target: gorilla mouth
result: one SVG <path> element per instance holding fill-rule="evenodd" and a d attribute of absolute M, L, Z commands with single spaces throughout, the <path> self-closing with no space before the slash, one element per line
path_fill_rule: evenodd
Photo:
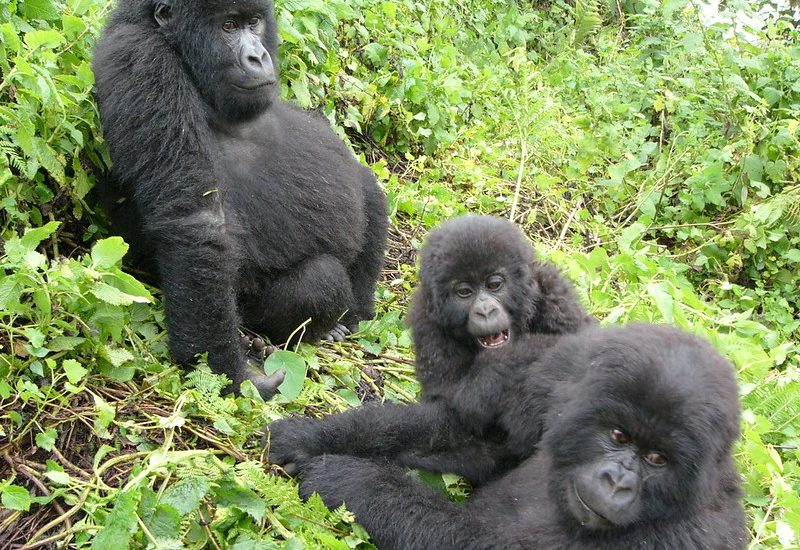
<path fill-rule="evenodd" d="M 505 344 L 509 341 L 509 330 L 506 329 L 500 332 L 491 335 L 476 337 L 480 345 L 485 348 L 496 348 L 501 346 Z"/>
<path fill-rule="evenodd" d="M 251 84 L 245 85 L 241 85 L 233 84 L 233 87 L 237 89 L 242 91 L 249 92 L 255 91 L 263 88 L 269 85 L 274 84 L 274 81 L 265 81 L 263 82 L 258 82 Z"/>
<path fill-rule="evenodd" d="M 578 490 L 577 486 L 573 483 L 573 492 L 578 502 L 585 511 L 588 512 L 588 518 L 581 520 L 581 524 L 585 525 L 588 524 L 596 524 L 598 523 L 607 526 L 614 524 L 601 514 L 596 511 L 583 500 Z"/>

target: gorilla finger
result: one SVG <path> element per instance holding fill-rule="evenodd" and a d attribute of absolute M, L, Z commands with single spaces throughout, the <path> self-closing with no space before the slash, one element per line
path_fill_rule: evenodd
<path fill-rule="evenodd" d="M 280 369 L 268 376 L 260 372 L 255 372 L 249 377 L 259 391 L 259 393 L 264 400 L 268 400 L 277 393 L 278 387 L 284 380 L 285 376 L 285 371 Z"/>
<path fill-rule="evenodd" d="M 252 341 L 252 346 L 256 351 L 264 353 L 263 352 L 265 349 L 265 343 L 263 339 L 259 337 L 255 337 Z"/>
<path fill-rule="evenodd" d="M 293 476 L 297 475 L 300 471 L 298 464 L 294 462 L 288 462 L 282 466 L 283 471 L 289 476 Z"/>

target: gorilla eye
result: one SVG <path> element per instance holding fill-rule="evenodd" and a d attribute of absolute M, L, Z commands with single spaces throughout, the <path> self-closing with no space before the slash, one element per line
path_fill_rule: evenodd
<path fill-rule="evenodd" d="M 455 291 L 458 296 L 462 298 L 468 298 L 472 296 L 473 292 L 472 288 L 466 285 L 463 285 L 456 287 Z"/>
<path fill-rule="evenodd" d="M 657 466 L 663 466 L 667 463 L 667 459 L 663 454 L 654 451 L 650 451 L 644 457 L 646 461 L 652 465 Z"/>
<path fill-rule="evenodd" d="M 491 291 L 496 291 L 503 287 L 504 279 L 500 276 L 491 276 L 486 283 L 486 288 Z"/>
<path fill-rule="evenodd" d="M 248 22 L 249 26 L 254 27 L 258 26 L 261 20 L 261 18 L 257 16 L 253 16 Z"/>
<path fill-rule="evenodd" d="M 223 23 L 222 27 L 224 31 L 229 32 L 236 30 L 238 27 L 237 23 L 233 20 L 229 19 L 230 20 L 227 20 Z"/>
<path fill-rule="evenodd" d="M 610 434 L 613 440 L 623 445 L 627 445 L 631 443 L 631 439 L 629 435 L 625 432 L 619 429 L 613 429 Z"/>

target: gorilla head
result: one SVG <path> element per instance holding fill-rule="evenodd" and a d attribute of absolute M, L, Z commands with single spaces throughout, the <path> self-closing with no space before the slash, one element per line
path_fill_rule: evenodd
<path fill-rule="evenodd" d="M 205 0 L 180 1 L 164 0 L 155 3 L 153 18 L 166 40 L 184 61 L 195 85 L 207 103 L 214 108 L 220 121 L 244 120 L 261 113 L 269 106 L 276 96 L 278 76 L 277 57 L 277 31 L 271 1 L 251 0 L 228 2 Z"/>
<path fill-rule="evenodd" d="M 555 392 L 542 445 L 552 460 L 550 491 L 567 522 L 582 530 L 603 531 L 656 522 L 662 522 L 695 513 L 695 507 L 719 482 L 717 475 L 720 463 L 725 464 L 738 433 L 739 412 L 736 386 L 730 364 L 703 340 L 666 326 L 633 325 L 622 329 L 597 330 L 581 337 L 581 345 L 562 347 L 571 357 L 555 355 L 555 360 L 587 363 L 588 369 L 578 384 L 565 386 Z"/>
<path fill-rule="evenodd" d="M 431 233 L 420 259 L 420 291 L 427 306 L 427 317 L 436 321 L 444 331 L 455 337 L 470 349 L 495 348 L 504 345 L 525 329 L 525 324 L 532 314 L 534 305 L 532 298 L 534 287 L 531 265 L 534 259 L 534 251 L 516 226 L 506 220 L 485 216 L 464 216 L 450 221 Z"/>

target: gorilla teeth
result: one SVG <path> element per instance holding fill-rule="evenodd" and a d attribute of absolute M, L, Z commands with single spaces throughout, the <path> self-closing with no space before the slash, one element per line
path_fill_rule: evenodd
<path fill-rule="evenodd" d="M 509 338 L 509 333 L 507 329 L 503 331 L 489 336 L 478 337 L 478 340 L 482 347 L 492 348 L 501 346 L 508 342 Z"/>

